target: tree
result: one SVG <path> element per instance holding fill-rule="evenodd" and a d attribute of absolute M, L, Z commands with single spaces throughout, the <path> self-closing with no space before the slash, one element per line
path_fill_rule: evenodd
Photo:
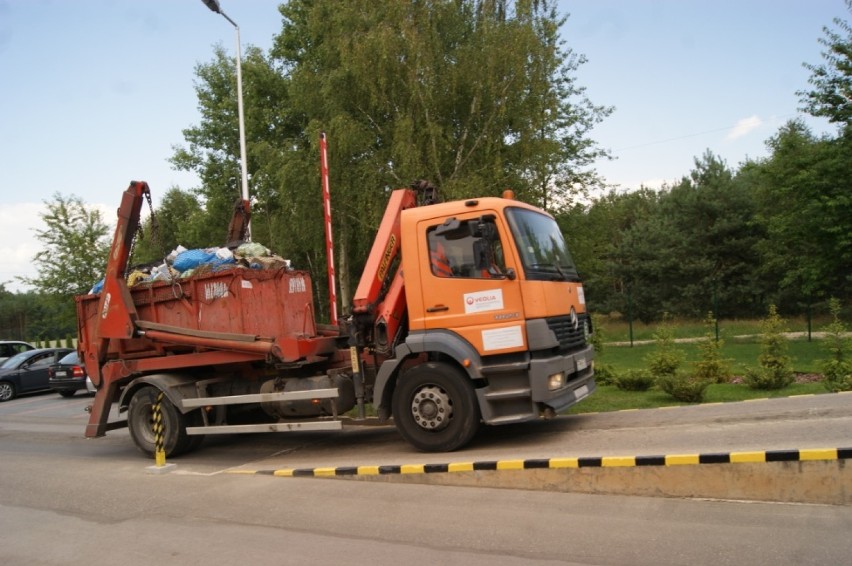
<path fill-rule="evenodd" d="M 805 111 L 814 116 L 826 117 L 831 122 L 848 127 L 852 118 L 852 27 L 848 22 L 836 17 L 833 23 L 840 29 L 836 32 L 827 26 L 823 28 L 824 36 L 819 41 L 826 49 L 822 54 L 825 63 L 821 65 L 803 64 L 811 73 L 809 83 L 813 86 L 813 90 L 797 92 Z M 847 10 L 852 13 L 852 0 L 845 0 Z"/>
<path fill-rule="evenodd" d="M 577 204 L 560 212 L 556 218 L 569 246 L 586 288 L 586 296 L 592 311 L 610 313 L 615 311 L 626 312 L 626 290 L 630 273 L 618 268 L 620 261 L 628 258 L 618 258 L 617 252 L 627 230 L 647 216 L 656 205 L 658 197 L 656 192 L 641 186 L 638 190 L 622 193 L 612 190 L 586 204 Z"/>
<path fill-rule="evenodd" d="M 320 214 L 318 135 L 327 131 L 338 260 L 365 257 L 390 190 L 426 177 L 440 188 L 445 198 L 494 195 L 511 186 L 523 198 L 554 209 L 569 202 L 576 187 L 597 182 L 589 164 L 603 152 L 589 139 L 589 129 L 608 114 L 610 109 L 592 105 L 575 82 L 575 71 L 584 59 L 565 49 L 557 34 L 560 22 L 552 1 L 436 0 L 409 3 L 392 0 L 294 0 L 280 6 L 284 24 L 268 57 L 250 48 L 243 66 L 246 101 L 248 160 L 254 204 L 253 236 L 302 265 L 322 267 L 322 222 L 304 222 Z M 200 192 L 211 220 L 226 222 L 221 213 L 234 200 L 238 168 L 232 63 L 219 50 L 216 61 L 198 68 L 202 124 L 184 132 L 190 147 L 176 150 L 175 165 L 198 171 L 205 185 Z M 337 269 L 343 287 L 362 266 L 358 259 Z"/>
<path fill-rule="evenodd" d="M 622 229 L 621 234 L 609 236 L 612 251 L 607 262 L 614 278 L 630 290 L 634 313 L 645 322 L 654 321 L 663 311 L 682 316 L 699 316 L 713 306 L 715 296 L 725 315 L 742 315 L 754 307 L 751 303 L 756 292 L 754 273 L 759 257 L 756 247 L 763 233 L 753 223 L 755 206 L 752 194 L 743 188 L 731 168 L 709 151 L 696 160 L 694 169 L 678 183 L 662 190 L 654 198 L 647 201 L 647 212 Z"/>
<path fill-rule="evenodd" d="M 788 354 L 789 347 L 787 338 L 783 335 L 786 330 L 786 321 L 779 315 L 775 305 L 770 305 L 768 315 L 761 323 L 761 352 L 758 358 L 759 365 L 757 369 L 749 368 L 744 377 L 744 381 L 750 388 L 769 390 L 781 389 L 793 383 L 795 377 L 792 367 L 792 360 Z"/>
<path fill-rule="evenodd" d="M 0 335 L 7 339 L 20 340 L 26 340 L 28 330 L 26 305 L 20 294 L 12 293 L 5 288 L 5 284 L 0 283 Z"/>
<path fill-rule="evenodd" d="M 174 187 L 166 192 L 155 212 L 153 222 L 151 216 L 146 217 L 143 223 L 142 238 L 137 237 L 134 250 L 133 264 L 140 264 L 161 260 L 179 244 L 189 249 L 207 247 L 219 243 L 224 243 L 227 226 L 222 227 L 220 237 L 212 241 L 207 237 L 208 225 L 204 212 L 197 197 L 193 194 Z"/>
<path fill-rule="evenodd" d="M 52 302 L 56 309 L 56 318 L 63 327 L 61 336 L 76 328 L 73 295 L 87 293 L 95 282 L 102 278 L 109 249 L 108 229 L 99 210 L 87 207 L 79 197 L 72 195 L 66 197 L 56 192 L 51 202 L 45 202 L 48 210 L 40 215 L 45 228 L 36 230 L 36 238 L 42 243 L 42 249 L 32 258 L 39 275 L 31 278 L 23 277 L 18 279 L 31 286 L 48 301 Z"/>
<path fill-rule="evenodd" d="M 852 262 L 852 166 L 848 157 L 852 148 L 852 138 L 843 136 L 836 139 L 816 138 L 801 121 L 792 121 L 767 143 L 773 153 L 753 174 L 760 211 L 759 220 L 769 236 L 761 245 L 764 266 L 779 278 L 779 287 L 801 298 L 825 298 L 832 295 L 844 299 L 850 296 L 852 279 L 848 267 Z"/>

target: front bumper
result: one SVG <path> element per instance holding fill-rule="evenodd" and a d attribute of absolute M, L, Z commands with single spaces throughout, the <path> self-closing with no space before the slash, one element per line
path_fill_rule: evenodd
<path fill-rule="evenodd" d="M 562 412 L 592 393 L 596 388 L 592 361 L 594 354 L 592 346 L 587 346 L 571 354 L 558 354 L 542 357 L 535 357 L 513 363 L 491 367 L 484 365 L 481 371 L 487 380 L 487 385 L 476 390 L 483 421 L 487 424 L 504 424 L 525 421 Z M 558 373 L 564 373 L 564 386 L 551 390 L 548 386 L 551 376 Z"/>

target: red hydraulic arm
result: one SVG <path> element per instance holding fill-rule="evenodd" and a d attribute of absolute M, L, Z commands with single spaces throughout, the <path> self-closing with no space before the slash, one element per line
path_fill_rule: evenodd
<path fill-rule="evenodd" d="M 357 315 L 373 314 L 378 303 L 383 299 L 382 292 L 386 285 L 386 281 L 390 273 L 392 265 L 399 253 L 400 245 L 400 215 L 403 210 L 417 206 L 417 192 L 412 189 L 396 189 L 391 195 L 353 299 L 353 313 Z"/>
<path fill-rule="evenodd" d="M 395 337 L 405 315 L 405 291 L 403 277 L 399 269 L 399 256 L 401 240 L 401 214 L 403 210 L 418 206 L 418 193 L 422 199 L 420 204 L 427 205 L 437 201 L 437 190 L 425 181 L 418 181 L 409 188 L 393 190 L 353 299 L 353 313 L 359 337 L 359 346 L 363 346 L 367 336 L 372 336 L 372 344 L 379 354 L 391 355 Z"/>
<path fill-rule="evenodd" d="M 324 131 L 320 136 L 321 174 L 325 229 L 328 286 L 330 313 L 330 323 L 334 326 L 338 325 L 337 298 L 334 261 L 334 250 L 332 226 L 332 217 L 330 193 L 327 140 Z"/>

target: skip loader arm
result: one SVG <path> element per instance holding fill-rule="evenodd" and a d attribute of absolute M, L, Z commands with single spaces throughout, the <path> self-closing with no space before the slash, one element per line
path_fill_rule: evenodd
<path fill-rule="evenodd" d="M 99 300 L 94 333 L 82 336 L 87 343 L 78 346 L 83 351 L 88 375 L 98 389 L 93 405 L 87 436 L 104 435 L 109 410 L 117 385 L 109 380 L 104 380 L 103 371 L 110 339 L 132 338 L 136 331 L 137 312 L 125 280 L 125 273 L 130 254 L 132 241 L 138 228 L 143 200 L 151 197 L 147 182 L 131 181 L 130 186 L 123 194 L 113 240 L 108 259 L 103 289 Z"/>

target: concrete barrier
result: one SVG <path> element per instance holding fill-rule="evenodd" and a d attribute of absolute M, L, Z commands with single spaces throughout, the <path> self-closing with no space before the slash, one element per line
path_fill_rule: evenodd
<path fill-rule="evenodd" d="M 845 505 L 852 504 L 852 472 L 847 460 L 852 459 L 852 448 L 827 448 L 822 449 L 757 451 L 720 453 L 562 458 L 419 464 L 305 468 L 268 470 L 236 470 L 231 473 L 267 475 L 282 477 L 310 477 L 402 482 L 441 485 L 466 486 L 603 494 L 767 501 Z"/>

